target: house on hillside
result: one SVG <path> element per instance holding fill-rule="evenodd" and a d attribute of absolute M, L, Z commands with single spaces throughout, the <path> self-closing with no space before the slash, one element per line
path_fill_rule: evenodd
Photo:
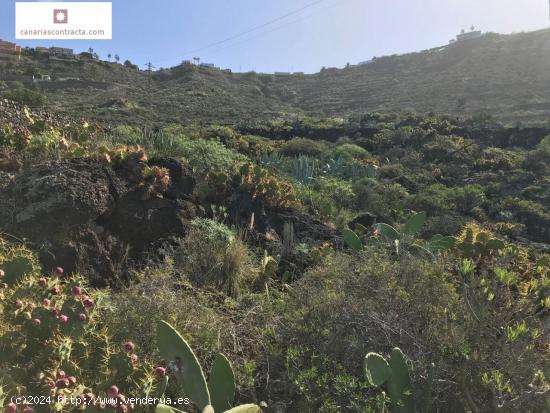
<path fill-rule="evenodd" d="M 19 58 L 21 56 L 22 48 L 14 43 L 13 43 L 0 39 L 0 57 L 17 57 Z"/>
<path fill-rule="evenodd" d="M 478 30 L 475 30 L 475 28 L 473 25 L 470 32 L 466 32 L 465 30 L 462 30 L 461 33 L 456 36 L 456 39 L 451 39 L 449 43 L 450 44 L 455 44 L 455 43 L 474 39 L 479 38 L 483 36 L 482 32 Z"/>
<path fill-rule="evenodd" d="M 41 74 L 43 75 L 35 76 L 33 74 L 33 83 L 44 82 L 49 82 L 52 80 L 50 75 L 45 74 Z"/>
<path fill-rule="evenodd" d="M 73 49 L 67 48 L 54 47 L 50 47 L 49 50 L 49 55 L 50 59 L 55 60 L 76 60 L 77 58 L 75 54 Z"/>
<path fill-rule="evenodd" d="M 215 64 L 209 63 L 200 63 L 200 67 L 209 68 L 215 69 L 216 68 Z"/>

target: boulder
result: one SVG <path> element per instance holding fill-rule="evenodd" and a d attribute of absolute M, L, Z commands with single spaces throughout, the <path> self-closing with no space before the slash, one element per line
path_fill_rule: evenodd
<path fill-rule="evenodd" d="M 124 183 L 114 173 L 111 169 L 100 164 L 82 161 L 73 162 L 50 162 L 35 166 L 15 177 L 12 182 L 1 192 L 1 197 L 10 200 L 11 208 L 4 208 L 0 216 L 0 227 L 36 241 L 62 239 L 76 228 L 90 223 L 113 208 L 117 200 L 127 189 Z"/>
<path fill-rule="evenodd" d="M 375 224 L 376 222 L 377 217 L 369 212 L 366 212 L 356 217 L 351 221 L 348 224 L 349 228 L 354 229 L 357 224 L 358 224 L 366 228 L 368 228 Z"/>
<path fill-rule="evenodd" d="M 170 177 L 170 185 L 165 195 L 172 199 L 182 199 L 189 198 L 193 193 L 196 183 L 191 171 L 179 161 L 173 158 L 165 157 L 153 157 L 148 162 L 148 166 L 156 166 L 165 168 L 169 171 Z"/>
<path fill-rule="evenodd" d="M 100 221 L 111 232 L 118 235 L 120 239 L 129 244 L 136 249 L 141 250 L 150 244 L 168 236 L 183 236 L 191 220 L 197 217 L 198 207 L 189 201 L 174 200 L 166 198 L 156 197 L 144 199 L 140 190 L 136 190 L 128 193 L 118 201 L 115 210 L 108 216 Z"/>
<path fill-rule="evenodd" d="M 138 173 L 142 160 L 131 158 L 127 164 L 118 165 L 115 169 L 94 161 L 55 161 L 34 166 L 10 178 L 9 183 L 0 186 L 0 230 L 25 240 L 38 252 L 45 271 L 60 265 L 68 272 L 81 271 L 88 275 L 94 285 L 105 285 L 111 280 L 123 278 L 130 264 L 139 264 L 145 250 L 167 237 L 184 235 L 191 219 L 205 212 L 189 200 L 180 199 L 191 195 L 194 185 L 188 170 L 174 163 L 169 169 L 175 178 L 173 184 L 179 193 L 173 200 L 169 194 L 155 194 L 145 197 Z"/>

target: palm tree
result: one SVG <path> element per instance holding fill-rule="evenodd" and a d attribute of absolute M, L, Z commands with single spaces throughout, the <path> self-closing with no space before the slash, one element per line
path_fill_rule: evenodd
<path fill-rule="evenodd" d="M 118 54 L 116 54 L 115 53 L 114 58 L 117 63 L 120 61 L 120 58 Z"/>
<path fill-rule="evenodd" d="M 109 54 L 107 56 L 109 61 L 110 61 L 112 56 L 111 53 L 107 53 Z"/>

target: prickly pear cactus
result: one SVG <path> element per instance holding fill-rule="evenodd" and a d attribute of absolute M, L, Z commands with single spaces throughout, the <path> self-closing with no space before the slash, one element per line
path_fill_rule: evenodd
<path fill-rule="evenodd" d="M 399 348 L 393 348 L 389 364 L 392 371 L 392 375 L 388 381 L 388 392 L 390 396 L 394 412 L 403 413 L 415 413 L 413 390 L 409 374 L 404 355 Z"/>
<path fill-rule="evenodd" d="M 388 363 L 383 356 L 376 353 L 368 353 L 365 358 L 365 371 L 367 379 L 370 384 L 374 386 L 381 386 L 385 384 L 389 379 L 392 373 L 392 371 Z"/>
<path fill-rule="evenodd" d="M 165 321 L 160 321 L 157 326 L 157 338 L 160 355 L 168 362 L 169 369 L 176 377 L 185 395 L 204 413 L 262 413 L 258 405 L 250 404 L 230 408 L 234 400 L 235 392 L 235 385 L 234 374 L 230 363 L 224 355 L 218 355 L 212 367 L 208 383 L 198 360 L 191 348 L 178 331 Z M 169 406 L 160 405 L 156 407 L 156 413 L 176 413 L 179 411 Z"/>
<path fill-rule="evenodd" d="M 386 386 L 392 407 L 392 412 L 397 413 L 415 413 L 415 407 L 413 389 L 407 365 L 403 354 L 399 348 L 393 348 L 389 362 L 382 356 L 376 353 L 368 353 L 365 358 L 365 372 L 367 379 L 371 385 L 378 387 Z"/>
<path fill-rule="evenodd" d="M 208 388 L 210 393 L 211 403 L 215 410 L 216 411 L 223 411 L 230 408 L 235 397 L 235 379 L 232 367 L 228 359 L 223 354 L 218 354 L 212 366 L 208 383 Z"/>
<path fill-rule="evenodd" d="M 143 383 L 150 383 L 153 388 L 158 385 L 158 380 L 146 360 L 139 360 L 133 345 L 131 352 L 121 343 L 113 343 L 107 334 L 100 316 L 102 295 L 88 287 L 84 277 L 77 275 L 66 275 L 60 267 L 48 274 L 41 273 L 34 256 L 25 248 L 11 245 L 2 240 L 0 244 L 0 284 L 3 279 L 9 280 L 0 290 L 0 378 L 7 401 L 13 396 L 37 396 L 49 401 L 46 406 L 40 406 L 40 412 L 68 411 L 81 411 L 84 403 L 88 404 L 86 411 L 93 411 L 97 400 L 99 410 L 104 407 L 113 412 L 117 409 L 126 411 L 132 408 L 125 395 L 139 397 L 143 395 Z M 98 399 L 114 393 L 112 387 L 117 389 L 109 405 L 102 406 Z M 80 407 L 75 403 L 63 403 L 61 398 L 72 398 L 80 400 Z"/>
<path fill-rule="evenodd" d="M 168 363 L 177 378 L 180 385 L 183 391 L 201 410 L 210 404 L 210 396 L 206 380 L 201 367 L 197 358 L 187 342 L 171 325 L 161 320 L 157 326 L 157 343 L 161 357 Z"/>
<path fill-rule="evenodd" d="M 467 258 L 478 259 L 483 259 L 495 254 L 506 247 L 504 242 L 494 237 L 492 233 L 482 228 L 476 224 L 467 224 L 460 235 L 455 245 L 458 252 L 463 256 Z"/>

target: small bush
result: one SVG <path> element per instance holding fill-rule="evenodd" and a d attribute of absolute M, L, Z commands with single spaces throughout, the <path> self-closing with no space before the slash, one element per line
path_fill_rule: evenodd
<path fill-rule="evenodd" d="M 280 151 L 283 155 L 292 157 L 302 155 L 314 157 L 319 157 L 328 151 L 328 146 L 327 142 L 317 141 L 305 138 L 294 138 L 286 143 Z"/>
<path fill-rule="evenodd" d="M 409 199 L 409 193 L 404 187 L 397 183 L 383 184 L 373 179 L 365 178 L 354 183 L 353 190 L 356 195 L 356 208 L 362 211 L 367 211 L 379 217 L 387 217 L 404 208 Z"/>
<path fill-rule="evenodd" d="M 453 204 L 451 200 L 453 195 L 453 190 L 442 184 L 434 184 L 420 190 L 414 197 L 412 201 L 413 207 L 415 210 L 422 211 L 426 211 L 428 214 L 437 215 L 447 212 L 453 209 Z"/>
<path fill-rule="evenodd" d="M 503 210 L 512 212 L 518 221 L 526 225 L 529 232 L 532 236 L 534 240 L 541 242 L 550 242 L 550 214 L 544 206 L 536 202 L 515 198 L 507 198 L 502 203 L 502 208 Z"/>
<path fill-rule="evenodd" d="M 252 257 L 245 244 L 236 235 L 233 231 L 224 225 L 215 221 L 207 219 L 195 219 L 191 224 L 190 230 L 183 243 L 183 255 L 179 257 L 177 264 L 184 268 L 192 282 L 198 285 L 205 286 L 221 291 L 230 296 L 235 297 L 239 295 L 243 288 L 253 282 L 257 274 L 257 269 L 254 267 Z"/>
<path fill-rule="evenodd" d="M 246 157 L 234 151 L 227 148 L 220 142 L 200 139 L 196 140 L 189 140 L 182 143 L 181 149 L 183 158 L 198 175 L 204 177 L 210 172 L 220 172 L 229 174 L 236 171 L 240 165 L 246 161 Z"/>
<path fill-rule="evenodd" d="M 47 101 L 45 96 L 39 92 L 30 89 L 24 88 L 20 88 L 4 93 L 3 96 L 4 98 L 12 100 L 21 104 L 30 106 L 31 107 L 41 107 L 45 105 Z"/>
<path fill-rule="evenodd" d="M 349 143 L 345 143 L 347 144 L 342 144 L 338 146 L 331 152 L 331 156 L 336 157 L 342 157 L 345 159 L 350 160 L 354 159 L 359 160 L 368 160 L 372 159 L 372 155 L 365 149 L 357 145 Z"/>
<path fill-rule="evenodd" d="M 520 167 L 523 161 L 524 157 L 520 154 L 514 151 L 491 147 L 490 148 L 484 149 L 475 163 L 475 168 L 484 171 L 502 172 L 511 171 Z"/>
<path fill-rule="evenodd" d="M 482 187 L 478 185 L 465 185 L 467 186 L 452 189 L 450 197 L 455 206 L 456 210 L 462 213 L 467 213 L 471 211 L 475 208 L 483 206 L 487 202 L 487 198 L 484 193 Z"/>

